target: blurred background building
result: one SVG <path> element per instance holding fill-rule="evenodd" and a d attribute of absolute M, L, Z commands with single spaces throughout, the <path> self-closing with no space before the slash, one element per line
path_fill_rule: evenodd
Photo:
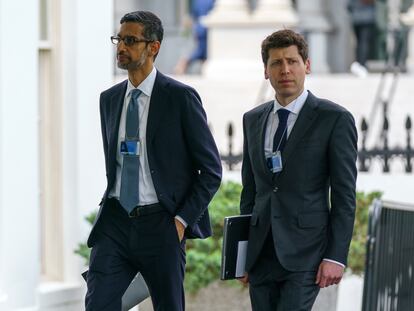
<path fill-rule="evenodd" d="M 98 101 L 99 93 L 125 77 L 125 73 L 115 67 L 115 50 L 108 38 L 118 31 L 120 18 L 127 12 L 135 10 L 151 10 L 160 16 L 165 26 L 165 39 L 156 62 L 157 69 L 172 75 L 179 59 L 190 55 L 196 44 L 191 29 L 192 0 L 26 0 L 0 0 L 0 310 L 82 310 L 85 286 L 80 276 L 85 264 L 73 251 L 87 237 L 90 228 L 83 219 L 89 212 L 95 210 L 105 187 L 104 162 L 101 143 Z M 271 94 L 264 81 L 260 56 L 260 41 L 277 28 L 292 27 L 304 34 L 309 43 L 313 74 L 309 79 L 307 87 L 322 97 L 327 97 L 349 108 L 359 122 L 373 111 L 374 101 L 381 76 L 374 73 L 383 71 L 394 60 L 403 74 L 393 101 L 402 104 L 390 112 L 395 126 L 390 136 L 404 140 L 403 121 L 406 114 L 414 112 L 411 92 L 414 69 L 414 39 L 409 27 L 414 24 L 412 0 L 376 0 L 376 30 L 369 45 L 368 70 L 374 74 L 362 79 L 349 74 L 349 68 L 355 57 L 355 41 L 346 0 L 215 0 L 214 7 L 200 22 L 208 28 L 208 59 L 202 64 L 191 66 L 185 74 L 176 78 L 194 86 L 201 94 L 215 138 L 222 152 L 227 148 L 226 127 L 229 120 L 236 126 L 234 149 L 241 150 L 241 119 L 244 112 L 268 98 Z M 409 185 L 410 176 L 402 173 L 401 165 L 395 164 L 391 179 L 377 170 L 359 176 L 359 190 L 386 189 L 391 196 L 414 201 L 403 184 Z M 239 179 L 237 172 L 226 172 L 226 178 Z M 405 25 L 400 20 L 401 13 L 406 13 Z M 397 181 L 400 187 L 391 186 Z"/>

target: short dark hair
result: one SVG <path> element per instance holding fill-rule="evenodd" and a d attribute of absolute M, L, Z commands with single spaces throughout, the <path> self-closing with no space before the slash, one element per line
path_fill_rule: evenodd
<path fill-rule="evenodd" d="M 147 11 L 134 11 L 136 12 L 131 12 L 124 15 L 120 20 L 120 24 L 127 22 L 134 22 L 142 24 L 144 26 L 143 33 L 144 38 L 148 40 L 162 42 L 164 31 L 161 20 L 154 13 Z"/>
<path fill-rule="evenodd" d="M 304 62 L 308 59 L 308 45 L 303 36 L 291 30 L 287 29 L 283 29 L 275 32 L 265 38 L 262 43 L 261 49 L 262 61 L 266 67 L 269 56 L 269 50 L 276 48 L 286 48 L 293 45 L 297 46 L 300 55 Z"/>

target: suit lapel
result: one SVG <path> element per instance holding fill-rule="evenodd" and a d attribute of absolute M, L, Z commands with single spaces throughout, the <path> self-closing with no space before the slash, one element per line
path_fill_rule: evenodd
<path fill-rule="evenodd" d="M 157 71 L 157 74 L 151 96 L 149 110 L 148 115 L 146 136 L 147 144 L 152 140 L 159 125 L 163 110 L 164 103 L 166 98 L 163 93 L 165 92 L 166 83 L 166 79 L 161 73 Z"/>
<path fill-rule="evenodd" d="M 283 165 L 283 169 L 281 173 L 276 175 L 275 177 L 278 178 L 283 175 L 288 164 L 292 154 L 298 145 L 301 139 L 316 120 L 317 114 L 316 110 L 317 106 L 317 101 L 315 97 L 309 91 L 308 97 L 304 105 L 301 110 L 293 128 L 286 143 L 285 147 L 282 153 Z"/>
<path fill-rule="evenodd" d="M 262 166 L 263 170 L 270 179 L 272 176 L 272 174 L 267 165 L 264 151 L 265 145 L 265 139 L 266 129 L 268 117 L 274 105 L 273 106 L 273 101 L 267 103 L 262 111 L 262 112 L 258 117 L 258 129 L 257 129 L 259 134 L 258 137 L 260 137 L 259 142 L 259 147 L 260 153 L 259 151 L 260 158 L 259 160 Z"/>
<path fill-rule="evenodd" d="M 110 99 L 109 108 L 109 124 L 112 124 L 109 146 L 109 155 L 116 155 L 117 151 L 119 128 L 120 120 L 123 106 L 125 95 L 127 84 L 127 80 L 126 80 L 120 84 L 118 89 L 114 91 Z"/>

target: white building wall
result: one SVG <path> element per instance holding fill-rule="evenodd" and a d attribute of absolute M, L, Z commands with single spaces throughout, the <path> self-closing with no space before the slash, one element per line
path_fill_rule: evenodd
<path fill-rule="evenodd" d="M 64 274 L 65 280 L 71 281 L 80 280 L 79 272 L 82 267 L 82 261 L 73 252 L 79 242 L 85 241 L 90 229 L 83 219 L 89 212 L 97 208 L 102 194 L 105 188 L 105 172 L 103 151 L 100 133 L 99 108 L 99 93 L 113 84 L 113 47 L 109 39 L 112 34 L 113 4 L 111 0 L 94 0 L 84 1 L 63 1 L 62 6 L 62 55 L 63 119 L 63 214 L 65 253 Z"/>
<path fill-rule="evenodd" d="M 60 66 L 60 74 L 63 109 L 62 114 L 62 189 L 63 193 L 62 202 L 62 218 L 63 270 L 63 282 L 57 283 L 43 284 L 39 289 L 39 310 L 82 310 L 85 291 L 85 284 L 80 275 L 85 268 L 82 259 L 73 252 L 79 242 L 85 242 L 91 227 L 83 220 L 85 216 L 98 207 L 99 200 L 105 187 L 105 177 L 103 151 L 100 133 L 99 110 L 99 94 L 113 83 L 113 47 L 109 39 L 112 34 L 113 4 L 111 0 L 78 1 L 62 1 L 60 9 L 61 20 L 59 50 Z"/>
<path fill-rule="evenodd" d="M 38 1 L 34 0 L 20 1 L 0 0 L 0 182 L 0 310 L 8 310 L 27 307 L 35 303 L 35 289 L 39 280 L 39 229 L 38 222 L 39 216 L 38 119 L 38 87 L 37 83 L 38 65 L 38 27 L 32 27 L 38 24 Z"/>
<path fill-rule="evenodd" d="M 2 88 L 3 75 L 0 69 L 0 171 L 3 167 L 2 162 L 3 155 L 2 157 L 3 149 L 2 143 L 3 139 L 3 132 L 2 121 L 4 113 L 3 104 L 4 100 L 1 95 L 3 87 Z M 3 245 L 4 233 L 0 228 L 0 275 L 3 273 L 5 260 L 4 259 L 4 251 L 2 245 Z M 4 292 L 5 281 L 0 277 L 0 309 L 2 309 L 2 305 L 4 305 L 7 298 L 5 291 Z M 0 225 L 2 225 L 4 217 L 3 212 L 3 208 L 4 204 L 2 199 L 3 187 L 2 188 L 3 180 L 0 173 Z M 0 1 L 0 36 L 2 33 L 1 28 L 2 30 L 3 26 L 2 19 L 3 21 L 1 12 L 4 12 L 3 5 L 3 1 Z M 2 56 L 3 54 L 2 49 L 3 45 L 1 40 L 0 42 L 0 66 L 2 63 Z"/>
<path fill-rule="evenodd" d="M 113 47 L 109 39 L 113 32 L 113 0 L 60 0 L 57 22 L 51 25 L 52 31 L 58 32 L 58 43 L 52 46 L 54 66 L 58 67 L 56 77 L 58 93 L 63 95 L 58 99 L 63 108 L 61 117 L 62 161 L 62 186 L 63 190 L 61 219 L 55 219 L 62 224 L 63 274 L 60 282 L 41 282 L 41 242 L 40 234 L 41 228 L 39 198 L 40 189 L 39 148 L 39 101 L 38 96 L 39 48 L 39 0 L 20 1 L 10 0 L 0 0 L 0 236 L 0 310 L 44 310 L 57 311 L 82 310 L 85 286 L 80 274 L 84 270 L 83 261 L 73 253 L 78 243 L 86 240 L 90 228 L 83 217 L 96 208 L 105 187 L 105 176 L 99 117 L 99 93 L 113 84 Z"/>

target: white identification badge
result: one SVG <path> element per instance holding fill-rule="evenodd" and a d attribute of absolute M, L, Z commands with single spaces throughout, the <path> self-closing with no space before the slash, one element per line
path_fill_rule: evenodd
<path fill-rule="evenodd" d="M 134 155 L 138 156 L 140 153 L 140 141 L 138 140 L 129 140 L 125 139 L 127 140 L 122 141 L 120 147 L 120 153 L 124 155 Z"/>
<path fill-rule="evenodd" d="M 271 160 L 270 162 L 271 166 L 270 168 L 272 172 L 273 173 L 277 173 L 281 171 L 282 171 L 283 167 L 282 166 L 282 160 L 281 153 L 280 151 L 276 151 L 276 152 L 272 154 Z"/>

